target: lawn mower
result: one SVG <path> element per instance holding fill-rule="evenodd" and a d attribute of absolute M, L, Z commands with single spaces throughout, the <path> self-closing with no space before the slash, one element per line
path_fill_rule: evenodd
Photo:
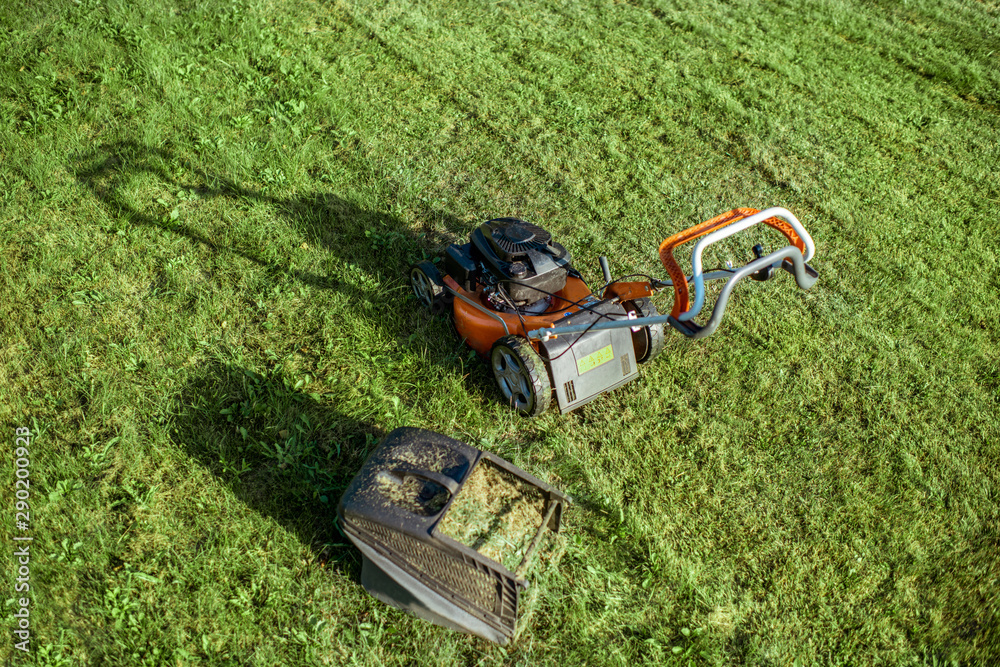
<path fill-rule="evenodd" d="M 819 276 L 808 264 L 815 251 L 813 240 L 795 216 L 783 207 L 765 209 L 737 208 L 669 237 L 659 246 L 659 256 L 670 280 L 642 276 L 645 280 L 612 279 L 607 258 L 598 257 L 605 284 L 592 291 L 572 264 L 570 253 L 543 228 L 514 217 L 488 220 L 472 232 L 469 244 L 452 244 L 444 251 L 443 272 L 428 260 L 410 267 L 411 284 L 417 299 L 435 315 L 449 314 L 459 337 L 489 363 L 503 397 L 513 409 L 530 418 L 547 411 L 554 393 L 561 413 L 569 412 L 638 377 L 638 365 L 649 363 L 663 351 L 666 323 L 689 338 L 706 338 L 718 329 L 735 284 L 748 276 L 760 282 L 773 278 L 780 267 L 793 275 L 800 288 L 809 289 Z M 765 255 L 760 243 L 752 248 L 754 259 L 739 268 L 728 266 L 705 273 L 702 266 L 703 253 L 709 246 L 761 223 L 781 233 L 788 245 Z M 725 280 L 705 323 L 695 322 L 705 304 L 706 284 L 715 280 Z M 655 291 L 672 287 L 675 299 L 670 314 L 659 314 L 650 297 Z M 679 246 L 699 238 L 691 253 L 692 275 L 686 275 L 673 254 Z"/>

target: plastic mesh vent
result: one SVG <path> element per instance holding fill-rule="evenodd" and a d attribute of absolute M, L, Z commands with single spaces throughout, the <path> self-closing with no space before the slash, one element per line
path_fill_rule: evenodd
<path fill-rule="evenodd" d="M 481 569 L 474 563 L 466 563 L 458 560 L 435 548 L 406 535 L 363 520 L 357 520 L 358 528 L 368 533 L 371 538 L 401 556 L 403 561 L 429 580 L 439 591 L 457 594 L 485 613 L 495 613 L 497 604 L 497 581 L 490 573 Z"/>

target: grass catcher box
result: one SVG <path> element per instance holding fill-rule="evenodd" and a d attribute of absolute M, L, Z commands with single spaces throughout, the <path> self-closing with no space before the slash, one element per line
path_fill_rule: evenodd
<path fill-rule="evenodd" d="M 566 495 L 496 456 L 435 432 L 412 428 L 400 428 L 390 433 L 368 459 L 341 499 L 337 514 L 343 531 L 363 554 L 362 584 L 375 598 L 437 624 L 503 644 L 514 634 L 519 593 L 529 585 L 522 576 L 546 529 L 558 531 Z"/>

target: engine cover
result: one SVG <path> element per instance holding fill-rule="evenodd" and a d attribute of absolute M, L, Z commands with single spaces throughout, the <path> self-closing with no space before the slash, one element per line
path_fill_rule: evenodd
<path fill-rule="evenodd" d="M 488 221 L 472 232 L 470 239 L 474 256 L 481 262 L 486 273 L 497 284 L 503 287 L 517 305 L 530 304 L 564 288 L 571 263 L 570 253 L 561 245 L 552 241 L 549 232 L 535 225 L 516 218 L 499 218 Z"/>

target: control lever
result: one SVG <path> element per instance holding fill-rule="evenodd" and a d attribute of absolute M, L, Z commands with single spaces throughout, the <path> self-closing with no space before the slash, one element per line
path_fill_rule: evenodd
<path fill-rule="evenodd" d="M 750 277 L 754 280 L 763 282 L 773 278 L 775 266 L 769 265 L 751 274 Z M 752 249 L 756 260 L 764 256 L 763 246 L 761 244 L 757 244 Z"/>

